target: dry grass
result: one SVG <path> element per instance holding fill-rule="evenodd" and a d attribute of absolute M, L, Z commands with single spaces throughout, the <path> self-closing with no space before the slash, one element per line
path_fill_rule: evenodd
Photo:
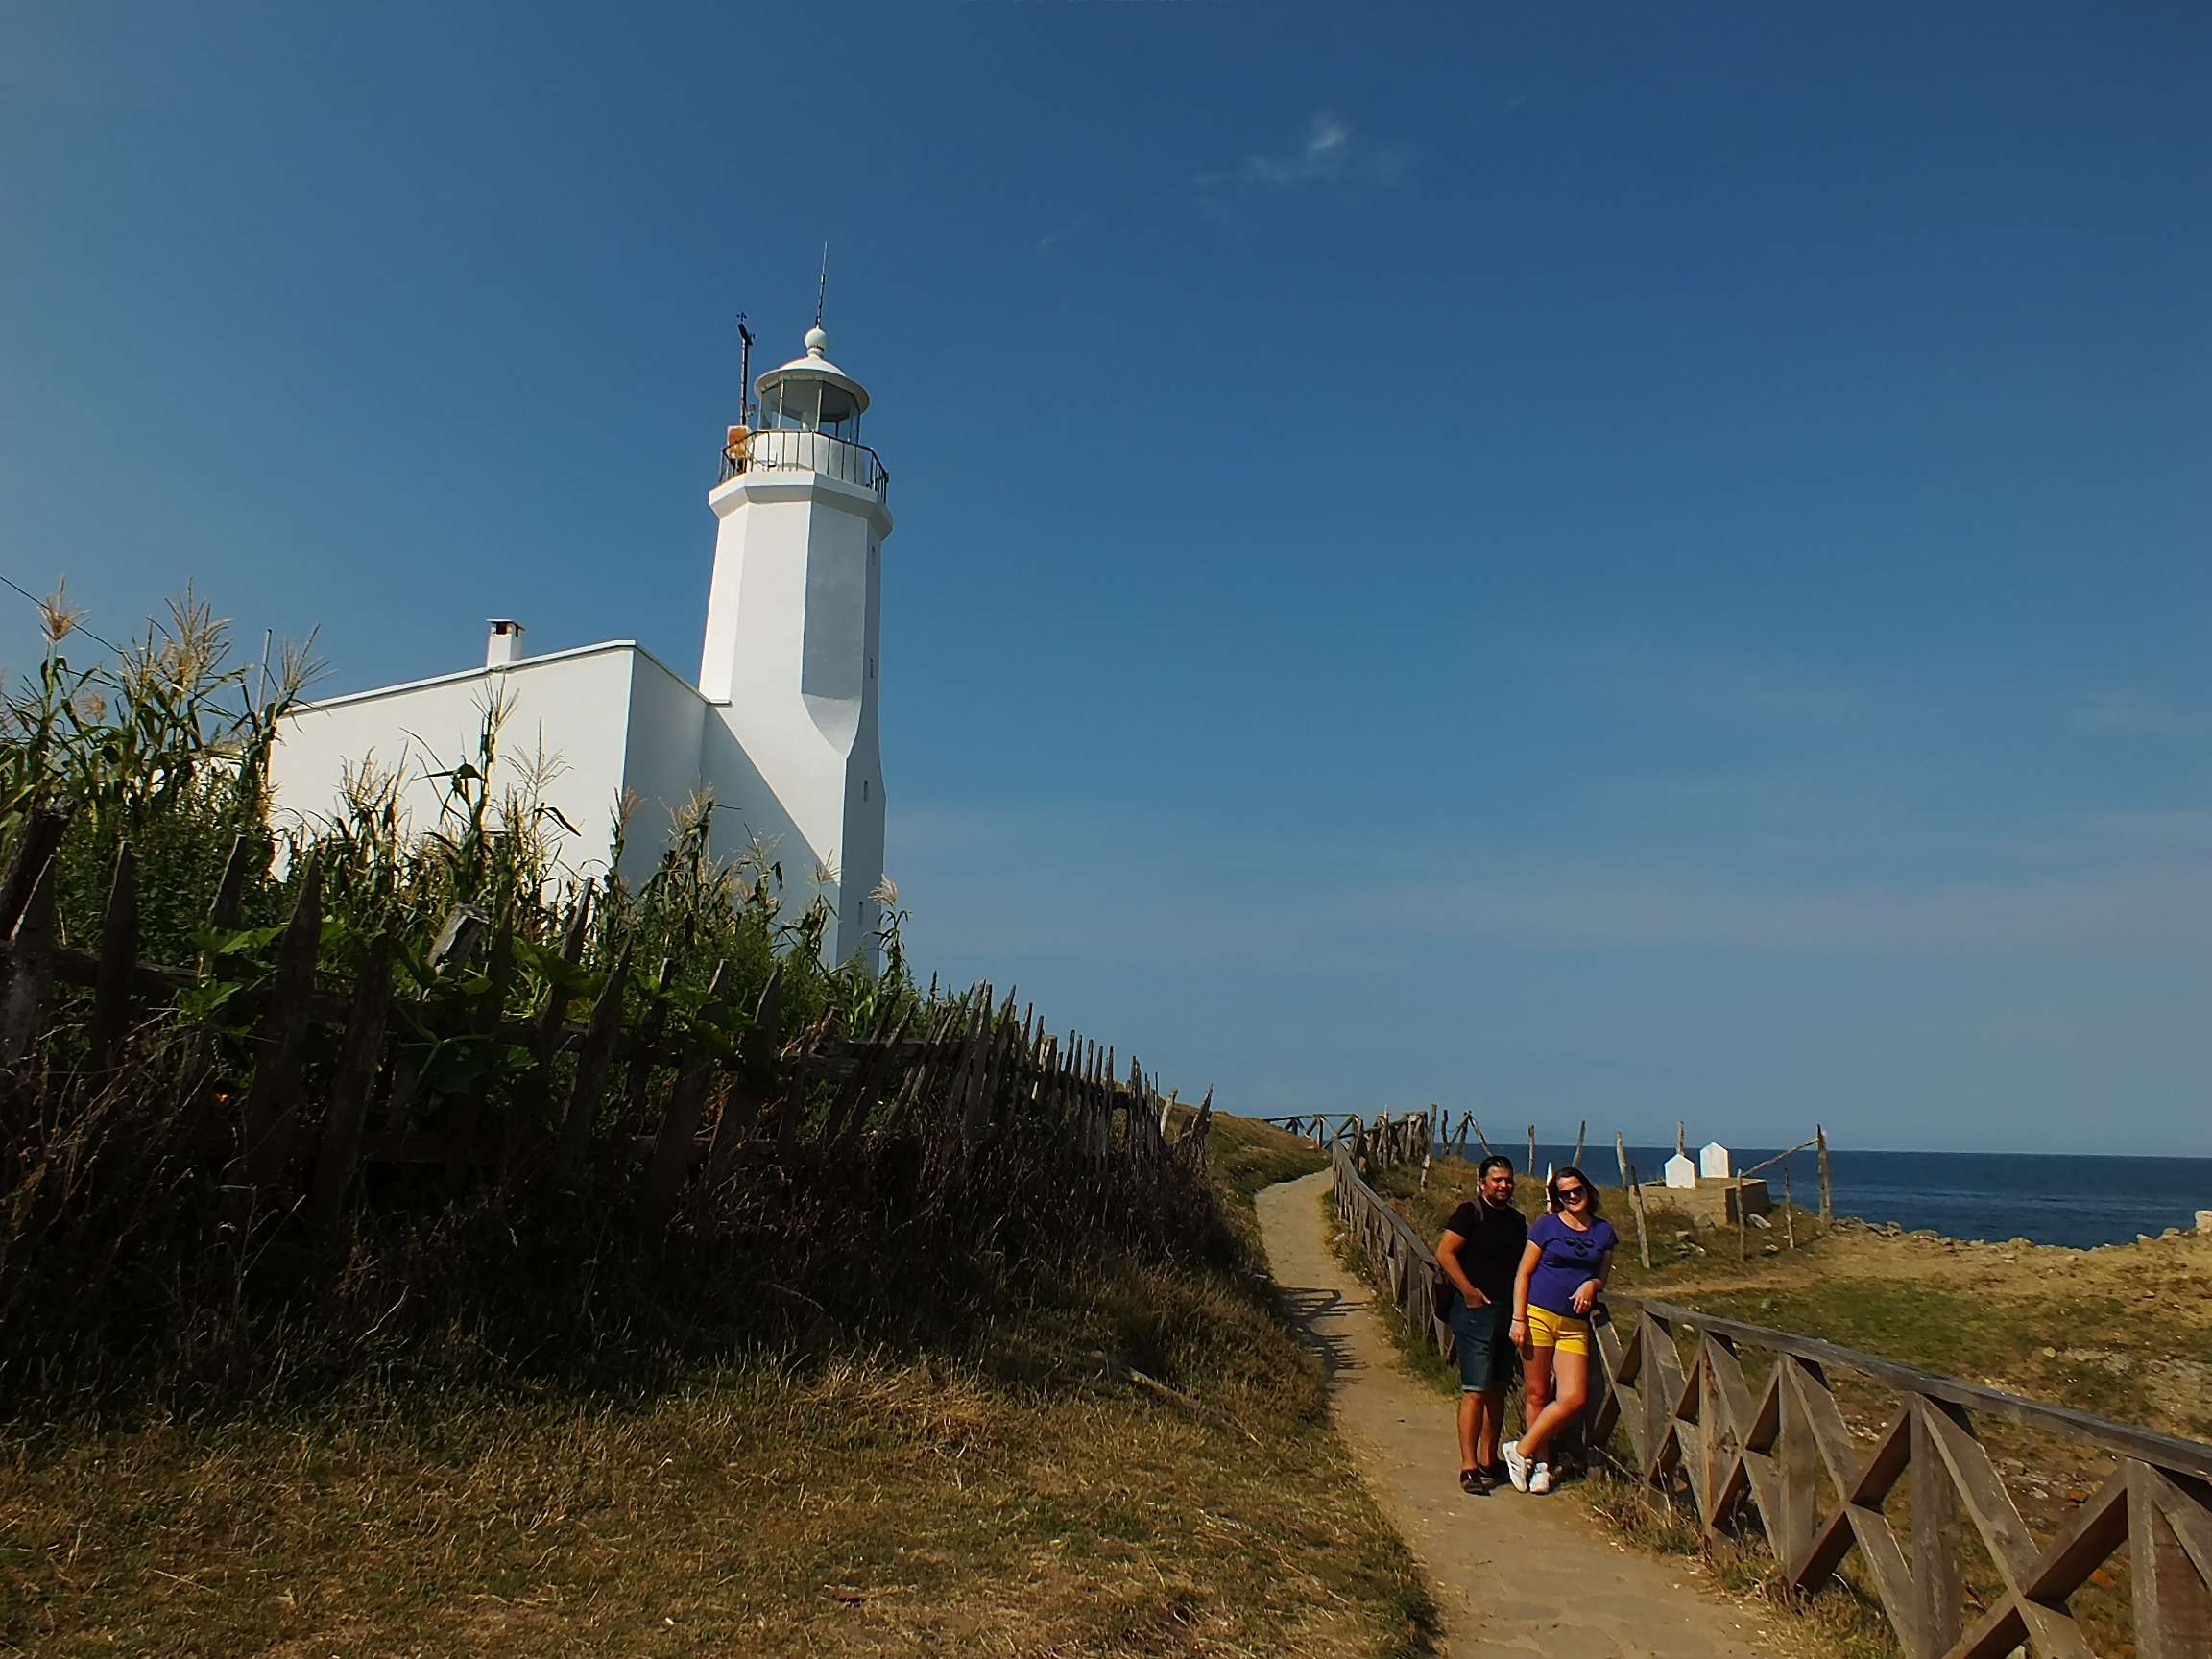
<path fill-rule="evenodd" d="M 836 1354 L 798 1369 L 757 1361 L 696 1373 L 647 1398 L 418 1392 L 344 1398 L 308 1411 L 117 1427 L 17 1426 L 0 1448 L 0 1644 L 38 1654 L 266 1655 L 289 1659 L 651 1654 L 1377 1655 L 1429 1652 L 1433 1618 L 1418 1571 L 1365 1495 L 1326 1420 L 1322 1380 L 1248 1277 L 1231 1270 L 1113 1262 L 1043 1289 L 958 1354 Z M 1131 1368 L 1189 1395 L 1186 1406 L 1129 1381 Z"/>
<path fill-rule="evenodd" d="M 1770 1627 L 1797 1651 L 1818 1654 L 1823 1659 L 1896 1659 L 1899 1651 L 1880 1609 L 1852 1582 L 1834 1583 L 1815 1597 L 1791 1592 L 1771 1556 L 1756 1542 L 1729 1538 L 1710 1545 L 1687 1506 L 1599 1467 L 1575 1486 L 1578 1497 L 1624 1539 L 1642 1549 L 1660 1554 L 1701 1557 L 1715 1586 L 1771 1616 Z"/>

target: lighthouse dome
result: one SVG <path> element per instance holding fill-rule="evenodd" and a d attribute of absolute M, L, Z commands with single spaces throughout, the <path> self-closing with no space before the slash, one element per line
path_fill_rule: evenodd
<path fill-rule="evenodd" d="M 805 335 L 805 354 L 761 374 L 756 383 L 765 425 L 824 431 L 856 440 L 858 419 L 870 403 L 866 390 L 826 356 L 830 336 L 817 325 Z"/>

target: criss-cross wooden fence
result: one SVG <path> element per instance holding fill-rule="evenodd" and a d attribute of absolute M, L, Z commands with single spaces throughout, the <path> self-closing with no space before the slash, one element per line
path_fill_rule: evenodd
<path fill-rule="evenodd" d="M 271 1208 L 313 1220 L 339 1213 L 369 1166 L 442 1168 L 447 1197 L 478 1185 L 614 1177 L 650 1215 L 669 1216 L 694 1182 L 722 1183 L 744 1162 L 788 1161 L 800 1145 L 817 1163 L 864 1133 L 915 1132 L 978 1148 L 1010 1118 L 1054 1124 L 1088 1166 L 1124 1181 L 1203 1163 L 1212 1096 L 1171 1140 L 1169 1107 L 1134 1058 L 1121 1072 L 1112 1049 L 1073 1034 L 1059 1036 L 984 985 L 941 1005 L 887 997 L 873 1029 L 842 1032 L 830 1014 L 778 1048 L 778 978 L 773 974 L 753 1007 L 733 1011 L 718 970 L 702 1014 L 672 1032 L 667 1001 L 626 997 L 650 971 L 625 946 L 588 997 L 550 984 L 544 1005 L 526 1020 L 505 1011 L 518 941 L 467 909 L 452 914 L 431 955 L 439 977 L 474 976 L 475 994 L 433 1017 L 428 998 L 397 986 L 388 947 L 373 944 L 349 980 L 318 968 L 325 923 L 320 874 L 309 854 L 268 976 L 224 1012 L 247 1033 L 236 1098 L 221 1097 L 228 1120 L 208 1126 L 232 1191 L 254 1190 Z M 43 1065 L 97 1081 L 150 1031 L 177 1027 L 179 999 L 210 983 L 212 967 L 150 964 L 136 958 L 137 873 L 127 843 L 115 859 L 97 952 L 58 945 L 55 887 L 61 817 L 33 816 L 0 885 L 0 1130 L 23 1130 Z M 501 1054 L 500 1079 L 433 1093 L 424 1051 L 463 1041 Z M 208 921 L 216 931 L 235 927 L 252 848 L 242 839 L 220 884 Z M 589 889 L 562 947 L 570 966 L 584 955 Z M 646 983 L 667 987 L 672 963 Z"/>
<path fill-rule="evenodd" d="M 1853 1556 L 1909 1659 L 1999 1659 L 2024 1645 L 2039 1659 L 2090 1659 L 2097 1651 L 2069 1601 L 2092 1582 L 2116 1588 L 2123 1552 L 2130 1595 L 2124 1611 L 2139 1659 L 2202 1659 L 2212 1652 L 2212 1447 L 2110 1421 L 1784 1332 L 1717 1317 L 1667 1303 L 1612 1297 L 1599 1324 L 1586 1442 L 1642 1486 L 1687 1498 L 1707 1535 L 1762 1540 L 1791 1588 L 1810 1593 L 1831 1582 Z M 1340 1141 L 1332 1159 L 1335 1210 L 1412 1329 L 1429 1331 L 1439 1354 L 1451 1357 L 1452 1334 L 1431 1306 L 1437 1262 L 1429 1242 L 1362 1178 L 1355 1144 Z M 1984 1439 L 1989 1425 L 2022 1431 L 2082 1460 L 2110 1465 L 2100 1484 L 2054 1517 L 2025 1514 Z M 1889 1400 L 1871 1442 L 1855 1435 L 1836 1389 L 1841 1380 Z"/>
<path fill-rule="evenodd" d="M 1319 1113 L 1282 1115 L 1256 1119 L 1310 1139 L 1313 1145 L 1350 1144 L 1360 1159 L 1382 1158 L 1387 1161 L 1418 1161 L 1429 1154 L 1430 1118 L 1426 1113 L 1407 1113 L 1395 1118 L 1385 1110 L 1369 1120 L 1357 1114 Z"/>

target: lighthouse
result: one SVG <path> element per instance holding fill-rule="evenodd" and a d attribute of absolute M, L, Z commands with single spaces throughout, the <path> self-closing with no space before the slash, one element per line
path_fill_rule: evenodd
<path fill-rule="evenodd" d="M 885 467 L 860 437 L 869 393 L 830 359 L 818 317 L 800 356 L 758 376 L 741 421 L 728 428 L 719 479 L 706 496 L 716 526 L 703 648 L 695 685 L 633 639 L 525 654 L 523 623 L 511 614 L 492 620 L 481 667 L 314 701 L 284 720 L 271 764 L 278 807 L 311 821 L 333 810 L 348 781 L 365 766 L 398 778 L 400 800 L 417 833 L 438 830 L 454 764 L 473 756 L 488 709 L 500 711 L 500 754 L 534 758 L 542 825 L 577 876 L 608 874 L 610 816 L 623 814 L 617 876 L 635 888 L 650 878 L 670 844 L 673 816 L 703 794 L 712 797 L 711 850 L 725 860 L 762 845 L 783 870 L 786 911 L 796 914 L 820 891 L 833 912 L 822 948 L 829 962 L 876 965 L 885 849 L 885 803 L 878 732 L 881 547 L 891 529 Z"/>
<path fill-rule="evenodd" d="M 757 426 L 733 428 L 726 452 L 726 477 L 708 497 L 719 524 L 698 685 L 813 857 L 834 904 L 839 955 L 874 938 L 878 923 L 875 895 L 883 869 L 885 812 L 877 716 L 881 545 L 894 525 L 886 505 L 887 472 L 860 437 L 869 394 L 828 357 L 828 334 L 817 325 L 805 336 L 805 354 L 758 376 Z"/>

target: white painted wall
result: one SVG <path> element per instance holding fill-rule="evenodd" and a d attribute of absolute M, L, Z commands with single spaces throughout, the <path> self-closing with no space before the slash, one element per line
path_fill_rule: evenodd
<path fill-rule="evenodd" d="M 727 861 L 739 857 L 756 837 L 770 847 L 783 873 L 783 913 L 788 919 L 804 910 L 814 895 L 810 875 L 820 855 L 799 829 L 793 817 L 747 754 L 717 706 L 706 705 L 701 760 L 702 781 L 717 801 L 711 844 L 716 856 Z"/>
<path fill-rule="evenodd" d="M 611 843 L 612 811 L 623 788 L 637 665 L 646 661 L 663 679 L 682 684 L 632 642 L 612 642 L 317 702 L 286 720 L 272 759 L 276 810 L 323 820 L 338 810 L 345 769 L 370 760 L 381 771 L 399 770 L 404 781 L 399 800 L 415 835 L 437 830 L 448 783 L 430 775 L 474 759 L 484 713 L 495 690 L 511 699 L 492 774 L 495 795 L 517 783 L 521 766 L 541 751 L 561 762 L 542 798 L 578 828 L 575 835 L 554 829 L 564 861 L 583 875 L 603 872 Z M 698 698 L 691 692 L 693 732 L 697 731 Z"/>
<path fill-rule="evenodd" d="M 701 750 L 707 724 L 707 706 L 696 689 L 656 659 L 641 650 L 636 654 L 631 682 L 623 787 L 638 796 L 620 874 L 634 887 L 650 878 L 669 841 L 674 816 L 702 786 Z"/>
<path fill-rule="evenodd" d="M 1729 1149 L 1716 1142 L 1705 1144 L 1699 1151 L 1699 1176 L 1704 1179 L 1725 1180 L 1732 1176 L 1732 1161 Z"/>
<path fill-rule="evenodd" d="M 563 862 L 581 875 L 602 874 L 611 849 L 614 808 L 626 790 L 637 795 L 620 874 L 634 888 L 651 878 L 669 843 L 674 815 L 702 788 L 717 802 L 709 847 L 718 859 L 739 858 L 757 835 L 772 847 L 784 872 L 784 915 L 794 917 L 814 898 L 813 868 L 830 851 L 809 840 L 732 732 L 727 709 L 709 705 L 675 672 L 634 643 L 619 641 L 320 702 L 287 720 L 271 766 L 278 811 L 319 818 L 336 811 L 345 763 L 369 756 L 381 770 L 403 765 L 407 781 L 400 800 L 415 835 L 436 830 L 446 783 L 428 775 L 473 757 L 483 710 L 494 687 L 503 687 L 512 703 L 493 778 L 543 745 L 560 766 L 543 798 L 578 828 L 574 835 L 549 825 Z M 881 870 L 880 805 L 869 802 L 878 815 L 873 868 Z"/>
<path fill-rule="evenodd" d="M 1697 1183 L 1697 1166 L 1686 1154 L 1678 1153 L 1669 1158 L 1664 1166 L 1664 1179 L 1666 1187 L 1673 1189 L 1695 1189 Z"/>

